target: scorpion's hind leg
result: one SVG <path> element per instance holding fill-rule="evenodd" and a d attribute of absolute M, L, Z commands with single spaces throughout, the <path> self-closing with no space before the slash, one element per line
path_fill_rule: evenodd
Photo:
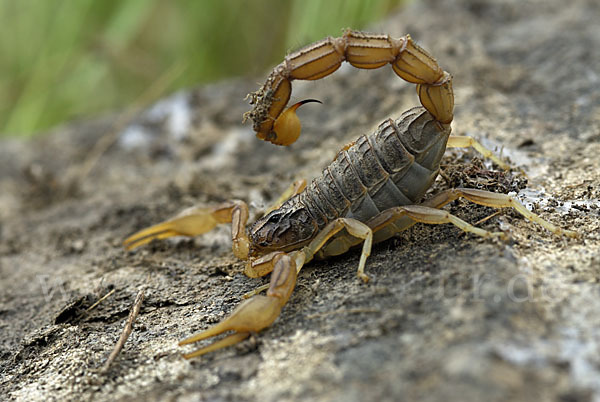
<path fill-rule="evenodd" d="M 242 201 L 237 200 L 227 202 L 217 207 L 195 207 L 185 210 L 175 217 L 142 230 L 128 237 L 123 243 L 124 247 L 128 250 L 134 249 L 156 239 L 162 239 L 175 236 L 196 236 L 212 230 L 219 223 L 232 223 L 233 253 L 240 259 L 248 259 L 249 240 L 245 232 L 245 226 L 248 219 L 248 206 Z"/>
<path fill-rule="evenodd" d="M 424 202 L 423 205 L 429 206 L 435 208 L 439 208 L 461 197 L 477 204 L 497 208 L 512 208 L 529 220 L 541 226 L 555 234 L 575 238 L 580 235 L 576 232 L 563 229 L 543 219 L 534 213 L 530 211 L 519 201 L 514 197 L 504 194 L 495 193 L 483 190 L 462 188 L 457 188 L 444 191 L 438 194 L 431 199 Z"/>
<path fill-rule="evenodd" d="M 505 170 L 509 170 L 511 168 L 490 150 L 479 143 L 478 141 L 471 137 L 467 136 L 450 136 L 447 143 L 447 147 L 464 148 L 470 147 L 474 149 L 479 152 L 483 156 L 491 160 L 495 163 L 501 168 Z"/>
<path fill-rule="evenodd" d="M 258 295 L 244 301 L 233 311 L 231 315 L 221 322 L 205 331 L 184 340 L 178 344 L 183 345 L 188 344 L 216 336 L 228 331 L 234 331 L 234 333 L 205 347 L 184 355 L 185 359 L 195 357 L 238 343 L 253 334 L 271 325 L 279 315 L 282 308 L 287 302 L 295 286 L 298 271 L 305 261 L 305 254 L 301 251 L 296 251 L 288 254 L 281 252 L 270 253 L 270 261 L 262 261 L 272 265 L 272 274 L 269 287 L 266 296 Z"/>
<path fill-rule="evenodd" d="M 418 222 L 428 224 L 445 224 L 450 223 L 459 228 L 465 232 L 474 234 L 486 238 L 502 237 L 505 235 L 501 232 L 491 232 L 475 227 L 446 211 L 437 209 L 435 207 L 419 205 L 410 205 L 404 206 L 394 207 L 383 211 L 368 221 L 368 225 L 373 231 L 378 241 L 384 240 L 390 237 L 394 234 L 406 229 Z"/>

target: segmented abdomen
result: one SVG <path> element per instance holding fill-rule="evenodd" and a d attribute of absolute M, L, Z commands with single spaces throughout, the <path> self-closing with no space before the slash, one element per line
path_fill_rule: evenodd
<path fill-rule="evenodd" d="M 308 187 L 295 201 L 305 206 L 320 228 L 324 227 L 329 221 L 341 217 L 350 217 L 364 222 L 381 212 L 392 207 L 417 203 L 436 178 L 451 128 L 439 124 L 422 106 L 405 111 L 396 121 L 389 119 L 381 124 L 375 132 L 358 138 L 352 146 L 340 152 L 334 161 Z"/>

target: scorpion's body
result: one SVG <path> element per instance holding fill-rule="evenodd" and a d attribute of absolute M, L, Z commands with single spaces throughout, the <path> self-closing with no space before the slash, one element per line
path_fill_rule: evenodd
<path fill-rule="evenodd" d="M 453 189 L 444 191 L 417 205 L 438 174 L 441 159 L 447 147 L 473 147 L 505 169 L 505 164 L 471 137 L 450 136 L 450 124 L 453 119 L 454 99 L 451 76 L 440 67 L 435 59 L 413 42 L 409 35 L 396 39 L 387 36 L 348 31 L 340 38 L 326 38 L 289 55 L 274 69 L 261 89 L 249 96 L 254 108 L 243 117 L 253 119 L 257 137 L 278 145 L 290 145 L 300 135 L 300 123 L 294 111 L 309 100 L 299 102 L 284 111 L 291 94 L 291 82 L 296 79 L 315 80 L 332 74 L 345 60 L 357 68 L 372 69 L 391 64 L 393 71 L 401 78 L 416 85 L 422 107 L 411 109 L 396 120 L 389 119 L 381 124 L 374 133 L 362 136 L 344 148 L 322 174 L 304 190 L 305 182 L 292 187 L 273 210 L 246 231 L 248 208 L 244 201 L 233 200 L 216 207 L 196 207 L 174 218 L 140 231 L 125 240 L 125 246 L 130 250 L 151 241 L 177 235 L 195 236 L 207 232 L 220 223 L 231 223 L 233 251 L 236 256 L 247 261 L 245 273 L 252 278 L 272 273 L 266 296 L 257 295 L 245 301 L 226 319 L 209 329 L 180 343 L 186 344 L 215 336 L 233 329 L 233 334 L 185 356 L 192 357 L 236 343 L 272 324 L 290 297 L 295 286 L 297 271 L 314 257 L 324 257 L 341 254 L 354 245 L 363 244 L 357 275 L 365 281 L 369 281 L 364 269 L 372 243 L 386 239 L 418 222 L 433 224 L 451 223 L 463 230 L 486 238 L 503 236 L 477 228 L 439 208 L 460 197 L 482 205 L 497 207 L 512 207 L 528 219 L 541 225 L 554 233 L 575 237 L 576 233 L 561 229 L 531 213 L 517 200 L 506 195 L 471 189 Z"/>
<path fill-rule="evenodd" d="M 360 136 L 352 145 L 340 152 L 335 159 L 304 191 L 288 200 L 280 207 L 256 222 L 250 230 L 250 235 L 260 233 L 266 240 L 264 248 L 269 249 L 268 244 L 277 238 L 283 238 L 281 231 L 288 230 L 292 239 L 289 245 L 279 244 L 272 249 L 287 251 L 306 244 L 331 221 L 340 218 L 350 218 L 364 222 L 393 207 L 417 204 L 438 175 L 440 163 L 450 134 L 450 127 L 437 122 L 424 108 L 418 107 L 405 112 L 397 120 L 387 119 L 372 133 Z M 346 249 L 337 246 L 333 253 L 325 247 L 320 250 L 321 256 L 342 254 Z M 262 233 L 260 228 L 271 222 L 272 233 Z M 390 236 L 375 236 L 375 241 L 385 240 Z M 312 228 L 312 237 L 305 234 L 308 228 Z M 398 219 L 409 222 L 405 216 Z M 255 243 L 261 243 L 257 236 Z M 296 239 L 304 239 L 299 244 Z"/>

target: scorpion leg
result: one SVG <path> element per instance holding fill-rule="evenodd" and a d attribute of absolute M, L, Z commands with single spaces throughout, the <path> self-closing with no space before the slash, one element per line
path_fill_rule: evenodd
<path fill-rule="evenodd" d="M 248 207 L 244 201 L 234 200 L 215 207 L 195 207 L 185 210 L 175 217 L 137 232 L 124 240 L 123 245 L 128 251 L 148 243 L 155 239 L 162 239 L 175 236 L 196 236 L 212 230 L 219 223 L 232 223 L 233 254 L 240 259 L 248 260 L 249 240 L 245 231 L 245 226 L 248 219 Z"/>
<path fill-rule="evenodd" d="M 323 248 L 326 244 L 328 252 L 333 244 L 340 242 L 344 243 L 336 248 L 344 248 L 339 253 L 333 252 L 327 255 L 340 255 L 351 247 L 363 241 L 363 250 L 356 275 L 366 282 L 370 279 L 364 272 L 367 257 L 370 255 L 373 236 L 369 227 L 363 223 L 357 220 L 348 218 L 339 218 L 329 223 L 305 248 L 301 249 L 305 256 L 305 262 L 310 261 L 316 255 L 321 256 Z M 255 259 L 247 264 L 245 274 L 250 277 L 257 277 L 266 275 L 272 270 L 272 266 L 269 262 L 273 254 L 282 252 L 274 252 Z M 269 285 L 264 285 L 244 295 L 244 299 L 250 297 L 267 289 Z M 297 271 L 299 272 L 303 265 L 297 265 Z M 346 237 L 342 236 L 341 233 L 345 233 Z M 347 233 L 341 231 L 345 228 Z"/>
<path fill-rule="evenodd" d="M 416 206 L 405 206 L 392 208 L 384 211 L 369 220 L 366 224 L 373 230 L 373 242 L 376 243 L 390 238 L 400 232 L 409 228 L 418 222 L 433 224 L 451 223 L 468 232 L 484 237 L 503 236 L 501 232 L 488 232 L 473 226 L 440 209 L 447 204 L 461 197 L 477 204 L 498 208 L 507 207 L 513 208 L 527 219 L 542 226 L 557 235 L 562 235 L 570 237 L 579 237 L 578 233 L 560 228 L 544 220 L 524 207 L 516 198 L 503 194 L 499 194 L 481 190 L 473 189 L 458 188 L 444 191 Z M 327 257 L 342 254 L 360 242 L 355 238 L 342 232 L 329 241 L 320 251 L 319 257 Z"/>
<path fill-rule="evenodd" d="M 491 160 L 503 169 L 509 171 L 510 167 L 496 156 L 493 152 L 482 145 L 476 140 L 474 138 L 467 136 L 451 136 L 448 138 L 447 147 L 467 148 L 471 147 L 477 151 L 485 157 Z"/>
<path fill-rule="evenodd" d="M 366 260 L 370 254 L 373 240 L 373 233 L 370 227 L 363 223 L 357 220 L 349 218 L 338 218 L 327 225 L 303 250 L 306 254 L 306 262 L 310 261 L 316 253 L 320 250 L 335 236 L 336 240 L 344 237 L 338 233 L 345 228 L 350 238 L 349 242 L 357 244 L 356 238 L 363 242 L 362 251 L 357 272 L 357 276 L 367 283 L 370 278 L 364 272 Z"/>
<path fill-rule="evenodd" d="M 244 301 L 225 319 L 209 329 L 180 342 L 179 345 L 189 344 L 216 336 L 228 331 L 234 331 L 234 333 L 194 352 L 183 355 L 187 359 L 195 357 L 238 343 L 254 333 L 258 332 L 272 324 L 279 315 L 282 308 L 287 302 L 295 286 L 298 268 L 302 266 L 305 260 L 305 254 L 302 250 L 289 253 L 280 252 L 270 253 L 271 259 L 267 262 L 273 266 L 270 284 L 266 296 L 258 295 Z"/>
<path fill-rule="evenodd" d="M 574 238 L 579 237 L 579 233 L 569 230 L 563 229 L 543 219 L 534 213 L 528 210 L 519 200 L 512 196 L 477 189 L 457 188 L 443 191 L 422 204 L 428 206 L 435 208 L 440 208 L 449 203 L 461 197 L 477 204 L 497 208 L 509 207 L 515 210 L 527 219 L 543 227 L 556 235 L 562 235 Z"/>
<path fill-rule="evenodd" d="M 409 205 L 390 208 L 382 212 L 369 220 L 368 224 L 379 239 L 383 240 L 400 231 L 404 230 L 418 222 L 429 224 L 442 224 L 451 223 L 465 232 L 474 234 L 485 238 L 504 237 L 503 232 L 491 232 L 475 227 L 468 223 L 444 210 L 437 209 L 433 207 L 420 205 Z M 409 217 L 410 221 L 405 220 Z"/>

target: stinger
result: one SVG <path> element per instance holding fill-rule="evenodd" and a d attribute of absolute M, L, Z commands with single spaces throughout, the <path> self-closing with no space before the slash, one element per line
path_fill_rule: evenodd
<path fill-rule="evenodd" d="M 287 146 L 295 142 L 299 137 L 301 130 L 301 124 L 296 112 L 299 107 L 307 103 L 313 102 L 322 103 L 321 101 L 314 99 L 306 99 L 295 104 L 286 109 L 275 121 L 273 127 L 272 136 L 274 133 L 274 138 L 268 138 L 269 141 L 276 145 L 280 145 Z"/>

